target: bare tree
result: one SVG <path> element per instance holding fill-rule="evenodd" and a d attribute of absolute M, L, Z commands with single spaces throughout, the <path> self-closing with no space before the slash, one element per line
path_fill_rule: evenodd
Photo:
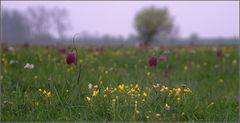
<path fill-rule="evenodd" d="M 20 41 L 24 41 L 28 38 L 30 33 L 31 33 L 30 28 L 29 22 L 28 21 L 25 17 L 23 13 L 16 10 L 11 10 L 3 9 L 1 13 L 2 31 L 1 29 L 2 34 L 2 38 L 3 40 Z"/>
<path fill-rule="evenodd" d="M 12 10 L 4 9 L 1 11 L 2 37 L 1 37 L 3 40 L 20 41 L 20 40 L 25 42 L 28 41 L 34 41 L 40 43 L 49 43 L 52 41 L 56 41 L 56 39 L 53 35 L 55 31 L 57 33 L 59 38 L 62 39 L 65 37 L 65 32 L 70 28 L 70 24 L 68 20 L 68 12 L 64 9 L 58 8 L 48 9 L 43 6 L 39 6 L 41 7 L 31 7 L 26 10 L 28 11 L 24 11 Z"/>
<path fill-rule="evenodd" d="M 51 12 L 47 10 L 46 9 L 45 7 L 41 6 L 39 7 L 32 7 L 28 8 L 29 17 L 28 15 L 31 25 L 32 23 L 31 28 L 32 26 L 31 31 L 36 35 L 45 35 L 49 34 L 50 29 L 52 28 L 51 21 Z"/>
<path fill-rule="evenodd" d="M 64 9 L 60 9 L 62 8 L 54 7 L 56 8 L 52 9 L 51 14 L 52 20 L 54 24 L 54 26 L 56 30 L 58 33 L 58 35 L 61 41 L 65 36 L 64 35 L 66 31 L 70 28 L 70 26 L 69 22 L 67 18 L 68 18 L 68 12 Z"/>

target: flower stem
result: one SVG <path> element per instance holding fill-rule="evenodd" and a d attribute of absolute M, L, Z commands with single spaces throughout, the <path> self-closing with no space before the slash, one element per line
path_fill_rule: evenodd
<path fill-rule="evenodd" d="M 77 49 L 75 45 L 75 40 L 76 40 L 78 35 L 81 35 L 78 33 L 76 33 L 73 38 L 73 46 L 74 44 L 73 48 L 74 46 L 73 50 L 75 50 L 77 55 L 78 55 L 78 53 Z M 80 64 L 78 73 L 77 82 L 78 86 L 80 82 L 79 82 L 81 74 L 82 65 Z"/>
<path fill-rule="evenodd" d="M 82 65 L 80 64 L 78 75 L 77 82 L 78 86 L 80 82 L 79 83 L 81 73 Z"/>

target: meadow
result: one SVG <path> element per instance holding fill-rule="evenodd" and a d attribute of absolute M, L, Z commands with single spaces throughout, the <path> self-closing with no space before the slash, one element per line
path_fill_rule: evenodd
<path fill-rule="evenodd" d="M 140 50 L 136 48 L 91 48 L 77 48 L 77 64 L 66 64 L 66 57 L 69 52 L 76 52 L 70 47 L 63 48 L 30 46 L 31 47 L 16 46 L 9 49 L 1 48 L 1 73 L 0 77 L 1 85 L 1 121 L 98 121 L 102 122 L 111 121 L 188 121 L 202 122 L 206 121 L 225 122 L 239 122 L 239 51 L 238 46 L 221 46 L 171 47 L 165 47 L 151 48 L 144 50 Z M 156 58 L 157 62 L 149 63 L 151 58 Z M 158 56 L 165 55 L 162 59 Z"/>

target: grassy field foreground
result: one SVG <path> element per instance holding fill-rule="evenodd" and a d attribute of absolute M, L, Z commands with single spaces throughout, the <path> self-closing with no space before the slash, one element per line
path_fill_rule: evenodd
<path fill-rule="evenodd" d="M 182 48 L 176 47 L 161 49 L 151 49 L 143 51 L 136 49 L 101 49 L 97 50 L 91 49 L 78 48 L 77 65 L 66 63 L 66 57 L 72 48 L 64 49 L 41 47 L 15 47 L 15 50 L 1 50 L 1 73 L 0 77 L 1 85 L 1 121 L 230 121 L 239 121 L 239 105 L 238 101 L 239 95 L 239 52 L 238 47 L 188 47 Z M 155 67 L 148 64 L 148 59 L 152 56 L 157 56 L 157 64 Z M 167 60 L 158 60 L 161 54 L 167 55 Z M 216 55 L 217 50 L 222 52 Z M 78 76 L 80 69 L 80 77 Z"/>

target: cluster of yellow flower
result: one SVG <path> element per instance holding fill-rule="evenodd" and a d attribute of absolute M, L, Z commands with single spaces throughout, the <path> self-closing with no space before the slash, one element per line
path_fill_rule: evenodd
<path fill-rule="evenodd" d="M 130 96 L 132 97 L 130 98 L 138 97 L 142 97 L 140 96 L 144 97 L 148 96 L 148 95 L 147 91 L 145 91 L 141 92 L 141 91 L 138 84 L 133 85 L 133 84 L 128 85 L 122 84 L 120 84 L 115 87 L 107 87 L 100 90 L 103 90 L 103 96 L 105 97 L 112 96 L 114 95 L 115 97 L 119 95 Z M 86 96 L 86 100 L 89 101 L 91 101 L 91 98 L 96 97 L 99 93 L 100 88 L 99 87 L 98 85 L 94 85 L 93 88 L 89 88 L 90 94 L 90 96 Z M 145 90 L 149 90 L 147 89 L 149 88 L 145 89 Z"/>
<path fill-rule="evenodd" d="M 152 92 L 152 89 L 159 89 L 159 92 L 162 93 L 166 93 L 170 96 L 171 95 L 177 96 L 177 99 L 179 102 L 180 98 L 180 94 L 187 95 L 193 92 L 192 91 L 190 88 L 186 87 L 168 88 L 170 87 L 165 86 L 153 85 L 153 88 L 146 87 L 140 89 L 139 85 L 137 84 L 132 84 L 128 85 L 124 84 L 120 84 L 114 87 L 109 86 L 109 87 L 104 88 L 99 88 L 99 86 L 97 85 L 90 85 L 89 83 L 89 89 L 90 95 L 85 97 L 88 102 L 90 101 L 100 93 L 100 90 L 103 90 L 101 94 L 103 94 L 104 99 L 105 98 L 109 96 L 109 97 L 114 99 L 119 96 L 127 97 L 131 97 L 128 99 L 136 99 L 134 100 L 142 99 L 140 100 L 144 101 L 146 100 L 144 98 L 150 95 L 150 92 Z"/>
<path fill-rule="evenodd" d="M 91 101 L 91 97 L 94 97 L 98 95 L 99 91 L 98 85 L 94 85 L 92 89 L 92 85 L 89 84 L 89 90 L 90 90 L 92 94 L 90 98 L 90 96 L 86 96 L 86 100 L 89 101 Z"/>
<path fill-rule="evenodd" d="M 153 114 L 146 115 L 146 119 L 149 121 L 154 121 L 161 120 L 161 114 L 159 113 L 152 113 Z M 150 113 L 152 112 L 148 112 Z"/>
<path fill-rule="evenodd" d="M 186 87 L 181 87 L 183 88 L 178 87 L 176 88 L 172 88 L 172 89 L 165 86 L 163 86 L 158 90 L 161 92 L 166 92 L 170 95 L 175 94 L 175 96 L 179 96 L 181 92 L 185 95 L 187 95 L 193 92 L 192 91 L 190 88 Z M 156 85 L 154 85 L 152 86 L 156 88 Z"/>
<path fill-rule="evenodd" d="M 39 89 L 38 90 L 39 92 L 48 97 L 50 97 L 52 95 L 50 91 Z"/>
<path fill-rule="evenodd" d="M 104 87 L 102 80 L 99 85 L 96 85 L 88 84 L 88 95 L 85 96 L 85 101 L 86 99 L 87 104 L 91 104 L 88 106 L 97 106 L 100 100 L 105 101 L 103 102 L 109 104 L 109 109 L 114 111 L 115 112 L 119 110 L 119 107 L 123 107 L 127 106 L 133 113 L 134 117 L 139 117 L 143 115 L 145 115 L 146 120 L 149 121 L 158 121 L 164 119 L 165 115 L 161 115 L 162 111 L 153 111 L 150 109 L 147 113 L 146 110 L 142 108 L 146 105 L 149 105 L 149 101 L 151 101 L 156 98 L 162 98 L 160 97 L 168 98 L 168 101 L 164 102 L 163 100 L 159 102 L 162 108 L 161 110 L 169 112 L 169 111 L 174 110 L 177 104 L 186 99 L 185 97 L 193 92 L 192 91 L 192 90 L 184 85 L 185 86 L 179 87 L 175 87 L 175 88 L 164 86 L 160 86 L 159 84 L 155 84 L 148 86 L 141 86 L 137 84 L 119 84 L 115 86 L 110 86 Z"/>

